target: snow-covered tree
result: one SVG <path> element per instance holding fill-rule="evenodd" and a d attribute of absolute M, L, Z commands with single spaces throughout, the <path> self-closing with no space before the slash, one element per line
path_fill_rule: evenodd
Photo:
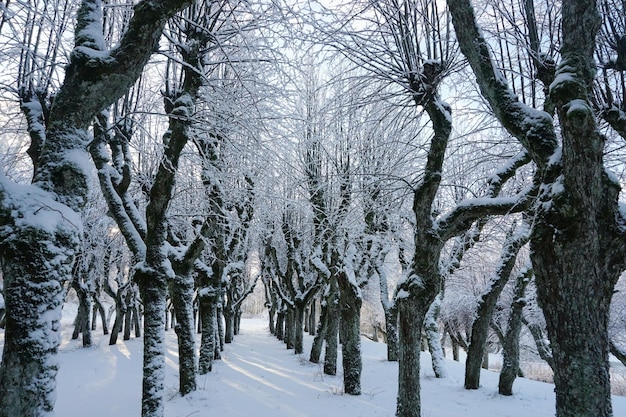
<path fill-rule="evenodd" d="M 625 267 L 624 214 L 618 199 L 620 190 L 619 180 L 606 168 L 604 153 L 608 137 L 599 129 L 599 120 L 592 102 L 597 65 L 594 59 L 598 31 L 603 23 L 597 2 L 584 0 L 562 1 L 560 9 L 559 44 L 546 46 L 529 34 L 537 32 L 531 25 L 528 38 L 533 48 L 528 50 L 538 74 L 550 66 L 548 58 L 559 61 L 554 72 L 548 71 L 543 82 L 547 92 L 543 110 L 525 103 L 514 94 L 493 55 L 488 39 L 481 30 L 471 2 L 467 0 L 448 1 L 460 49 L 468 60 L 482 94 L 504 128 L 523 145 L 535 164 L 539 194 L 532 207 L 533 227 L 530 240 L 533 269 L 536 277 L 538 300 L 544 311 L 552 350 L 555 375 L 557 416 L 612 416 L 608 364 L 608 327 L 609 308 L 614 286 Z M 522 8 L 535 2 L 522 2 Z"/>
<path fill-rule="evenodd" d="M 4 351 L 0 371 L 0 416 L 39 415 L 52 412 L 55 398 L 55 380 L 58 368 L 55 358 L 59 343 L 59 324 L 64 291 L 63 283 L 70 280 L 74 258 L 79 249 L 81 234 L 80 212 L 88 197 L 90 166 L 86 149 L 91 140 L 89 128 L 94 117 L 124 94 L 137 78 L 157 45 L 166 21 L 190 2 L 186 1 L 141 1 L 134 6 L 134 15 L 115 48 L 106 50 L 101 33 L 101 1 L 85 0 L 78 9 L 73 47 L 63 83 L 56 93 L 44 128 L 40 122 L 37 127 L 40 134 L 35 173 L 31 185 L 17 185 L 0 173 L 0 203 L 2 263 L 7 314 Z M 43 120 L 43 115 L 32 115 L 32 120 Z"/>

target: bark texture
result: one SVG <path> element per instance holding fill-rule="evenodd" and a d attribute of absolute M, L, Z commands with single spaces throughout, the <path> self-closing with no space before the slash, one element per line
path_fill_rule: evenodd
<path fill-rule="evenodd" d="M 201 337 L 201 340 L 198 369 L 199 374 L 204 375 L 212 370 L 212 364 L 215 357 L 215 351 L 217 346 L 219 346 L 218 340 L 217 319 L 217 306 L 219 291 L 214 289 L 205 289 L 200 294 Z"/>
<path fill-rule="evenodd" d="M 342 357 L 344 388 L 344 393 L 352 395 L 361 395 L 361 380 L 362 362 L 361 351 L 360 316 L 362 301 L 360 288 L 356 284 L 353 276 L 350 280 L 351 268 L 345 268 L 339 275 L 338 281 L 340 292 L 339 302 L 340 318 L 340 329 L 342 349 Z"/>
<path fill-rule="evenodd" d="M 140 292 L 144 305 L 144 337 L 143 360 L 142 405 L 142 417 L 159 417 L 164 415 L 164 384 L 165 352 L 165 322 L 167 289 L 165 276 L 154 271 L 144 270 L 136 272 L 136 278 L 139 284 Z"/>
<path fill-rule="evenodd" d="M 194 292 L 194 282 L 193 278 L 190 274 L 185 276 L 178 275 L 169 281 L 169 292 L 175 312 L 177 322 L 174 326 L 178 342 L 179 372 L 179 390 L 182 396 L 196 390 L 196 362 L 193 302 Z"/>
<path fill-rule="evenodd" d="M 423 301 L 412 298 L 399 299 L 399 333 L 400 343 L 398 353 L 399 372 L 398 383 L 398 394 L 397 401 L 396 416 L 401 417 L 421 417 L 421 392 L 419 379 L 420 371 L 420 358 L 421 330 L 423 325 L 426 312 Z"/>

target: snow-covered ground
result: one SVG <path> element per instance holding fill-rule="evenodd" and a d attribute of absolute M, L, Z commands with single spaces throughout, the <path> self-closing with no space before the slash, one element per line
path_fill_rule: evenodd
<path fill-rule="evenodd" d="M 177 394 L 177 352 L 175 334 L 171 331 L 167 333 L 166 417 L 186 417 L 211 415 L 235 417 L 355 417 L 394 416 L 397 387 L 397 363 L 386 362 L 386 345 L 363 339 L 363 395 L 355 397 L 342 394 L 342 377 L 324 375 L 320 366 L 307 362 L 312 337 L 305 336 L 305 356 L 295 355 L 269 333 L 266 319 L 242 319 L 242 330 L 233 343 L 226 346 L 222 360 L 216 362 L 212 373 L 198 377 L 198 391 L 182 398 Z M 63 340 L 60 356 L 61 368 L 58 377 L 57 417 L 81 417 L 140 416 L 142 340 L 119 341 L 116 346 L 109 346 L 107 338 L 97 334 L 93 348 L 82 348 L 79 341 Z M 514 397 L 504 397 L 497 394 L 498 373 L 483 371 L 482 388 L 476 391 L 468 391 L 463 388 L 463 364 L 448 361 L 449 377 L 443 380 L 434 378 L 428 353 L 422 356 L 422 400 L 424 417 L 546 417 L 555 415 L 553 385 L 522 379 L 516 380 Z M 626 416 L 626 397 L 613 397 L 614 416 Z M 0 345 L 4 334 L 0 331 Z M 69 326 L 63 335 L 68 336 Z"/>

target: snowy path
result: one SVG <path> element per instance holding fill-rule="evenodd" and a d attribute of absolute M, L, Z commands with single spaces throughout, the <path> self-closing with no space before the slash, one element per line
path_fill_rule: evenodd
<path fill-rule="evenodd" d="M 222 360 L 216 362 L 212 373 L 198 378 L 198 391 L 181 399 L 177 394 L 176 345 L 174 332 L 168 332 L 168 344 L 166 386 L 166 417 L 215 416 L 242 417 L 393 417 L 395 408 L 397 364 L 385 361 L 385 348 L 383 344 L 363 340 L 363 395 L 356 397 L 342 395 L 342 376 L 330 377 L 322 374 L 320 365 L 310 364 L 307 360 L 312 337 L 305 337 L 305 356 L 296 356 L 267 332 L 267 321 L 259 319 L 243 319 L 241 332 L 232 344 L 227 345 Z M 141 340 L 132 340 L 108 347 L 107 338 L 101 338 L 98 346 L 88 349 L 79 348 L 76 341 L 64 342 L 60 356 L 61 366 L 58 381 L 58 398 L 56 411 L 58 417 L 111 417 L 138 417 L 140 413 L 141 381 Z M 502 397 L 497 394 L 497 373 L 485 372 L 482 377 L 482 388 L 476 391 L 463 390 L 463 365 L 452 362 L 448 363 L 450 377 L 443 380 L 435 379 L 428 363 L 429 355 L 423 355 L 422 368 L 423 417 L 548 417 L 554 415 L 554 395 L 552 385 L 521 379 L 516 380 L 514 397 Z M 616 417 L 626 415 L 626 398 L 614 396 L 614 413 Z"/>

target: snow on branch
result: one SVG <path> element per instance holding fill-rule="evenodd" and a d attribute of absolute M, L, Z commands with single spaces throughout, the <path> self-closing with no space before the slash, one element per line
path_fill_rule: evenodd
<path fill-rule="evenodd" d="M 552 117 L 546 112 L 532 108 L 519 101 L 517 96 L 511 91 L 505 78 L 493 60 L 490 51 L 490 45 L 477 25 L 471 0 L 448 1 L 448 5 L 461 51 L 468 60 L 476 77 L 482 94 L 488 101 L 496 116 L 509 133 L 519 140 L 529 152 L 533 160 L 542 168 L 546 166 L 550 157 L 555 151 L 558 145 Z"/>
<path fill-rule="evenodd" d="M 83 0 L 77 14 L 77 21 L 75 31 L 75 46 L 87 48 L 98 51 L 104 51 L 106 48 L 102 25 L 103 18 L 102 11 L 102 4 L 101 0 Z"/>
<path fill-rule="evenodd" d="M 314 268 L 321 274 L 328 279 L 331 275 L 331 272 L 327 266 L 322 259 L 323 256 L 321 248 L 318 244 L 313 253 L 309 259 Z"/>
<path fill-rule="evenodd" d="M 530 155 L 525 149 L 509 159 L 495 172 L 488 178 L 488 195 L 495 198 L 499 193 L 502 187 L 507 180 L 514 176 L 518 169 L 530 162 Z"/>
<path fill-rule="evenodd" d="M 616 104 L 612 104 L 601 110 L 600 114 L 603 119 L 610 125 L 612 129 L 616 132 L 624 139 L 626 139 L 626 113 L 620 108 Z"/>
<path fill-rule="evenodd" d="M 14 183 L 0 171 L 0 219 L 2 219 L 0 230 L 1 241 L 10 238 L 14 232 L 13 227 L 24 229 L 29 229 L 52 235 L 58 233 L 74 233 L 82 229 L 82 221 L 79 213 L 56 201 L 54 194 L 43 190 L 36 186 Z"/>
<path fill-rule="evenodd" d="M 433 228 L 444 242 L 457 235 L 469 227 L 472 222 L 480 218 L 491 215 L 501 215 L 519 212 L 525 210 L 530 202 L 530 196 L 534 188 L 529 187 L 515 196 L 509 197 L 468 199 L 459 203 L 455 209 L 439 218 Z"/>

